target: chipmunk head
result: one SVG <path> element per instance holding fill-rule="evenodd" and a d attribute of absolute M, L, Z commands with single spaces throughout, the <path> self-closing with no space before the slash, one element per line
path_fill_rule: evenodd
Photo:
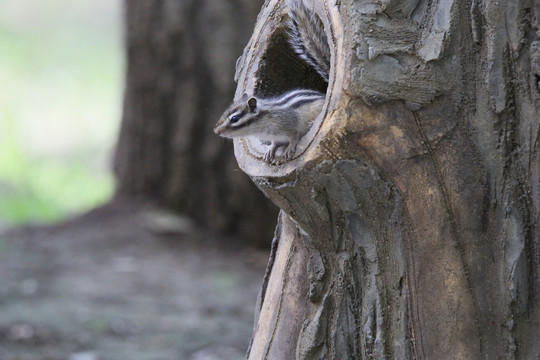
<path fill-rule="evenodd" d="M 233 103 L 224 113 L 214 128 L 215 133 L 221 136 L 230 138 L 235 137 L 252 135 L 253 133 L 249 125 L 256 121 L 259 115 L 260 111 L 258 107 L 258 99 L 245 93 L 239 101 Z"/>

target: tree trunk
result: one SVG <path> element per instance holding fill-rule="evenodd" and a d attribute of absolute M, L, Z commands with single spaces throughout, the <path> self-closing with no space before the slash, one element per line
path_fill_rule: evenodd
<path fill-rule="evenodd" d="M 238 169 L 229 144 L 213 134 L 212 128 L 232 98 L 235 86 L 231 75 L 236 60 L 251 30 L 262 1 L 245 0 L 217 1 L 197 1 L 165 0 L 161 1 L 129 0 L 125 2 L 126 20 L 127 74 L 123 117 L 114 165 L 120 195 L 145 196 L 155 199 L 222 232 L 232 232 L 263 242 L 271 238 L 277 211 Z"/>
<path fill-rule="evenodd" d="M 235 153 L 240 165 L 264 193 L 282 209 L 270 261 L 259 301 L 249 359 L 540 359 L 540 347 L 540 2 L 505 0 L 442 1 L 394 0 L 375 2 L 367 0 L 320 0 L 311 2 L 323 21 L 333 55 L 326 104 L 309 133 L 301 140 L 296 158 L 277 166 L 262 162 L 265 146 L 252 139 L 235 139 Z M 306 73 L 301 62 L 287 45 L 284 28 L 288 10 L 283 0 L 267 0 L 252 37 L 237 68 L 237 96 L 252 91 L 260 95 L 277 94 L 291 87 L 318 88 Z"/>

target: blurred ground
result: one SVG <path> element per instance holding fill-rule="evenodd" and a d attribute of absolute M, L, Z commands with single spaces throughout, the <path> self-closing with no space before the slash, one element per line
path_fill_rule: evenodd
<path fill-rule="evenodd" d="M 215 360 L 243 359 L 251 334 L 256 297 L 261 283 L 268 254 L 264 251 L 242 248 L 231 239 L 217 238 L 182 219 L 163 214 L 149 206 L 127 201 L 118 201 L 90 213 L 57 226 L 20 228 L 0 233 L 0 360 L 99 360 Z"/>
<path fill-rule="evenodd" d="M 113 178 L 108 169 L 120 118 L 124 67 L 121 34 L 121 0 L 51 0 L 38 2 L 30 0 L 1 0 L 0 5 L 0 178 L 0 360 L 177 360 L 243 359 L 251 333 L 256 296 L 260 286 L 268 254 L 264 251 L 241 248 L 233 239 L 219 238 L 176 217 L 161 213 L 142 203 L 119 201 L 67 222 L 63 219 L 107 201 L 114 191 Z M 54 223 L 65 221 L 59 225 L 27 225 Z M 23 226 L 7 232 L 9 226 Z"/>

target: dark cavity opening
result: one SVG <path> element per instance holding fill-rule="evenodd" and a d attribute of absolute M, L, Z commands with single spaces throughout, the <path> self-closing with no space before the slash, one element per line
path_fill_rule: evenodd
<path fill-rule="evenodd" d="M 267 49 L 260 61 L 257 73 L 257 82 L 255 94 L 262 97 L 268 97 L 278 95 L 290 90 L 299 88 L 316 90 L 326 94 L 328 85 L 315 70 L 315 69 L 298 56 L 290 45 L 288 39 L 288 35 L 285 27 L 279 27 L 272 35 Z"/>

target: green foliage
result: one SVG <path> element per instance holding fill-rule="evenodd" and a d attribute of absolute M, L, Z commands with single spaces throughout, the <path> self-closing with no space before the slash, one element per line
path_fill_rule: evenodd
<path fill-rule="evenodd" d="M 107 200 L 112 195 L 113 185 L 112 176 L 106 173 L 95 172 L 88 166 L 91 154 L 72 159 L 68 161 L 52 158 L 39 159 L 33 158 L 24 152 L 17 139 L 13 124 L 13 117 L 2 113 L 0 126 L 4 129 L 1 136 L 0 155 L 0 219 L 11 224 L 19 224 L 34 221 L 46 222 L 58 220 L 72 212 L 78 212 L 92 207 Z"/>
<path fill-rule="evenodd" d="M 73 212 L 82 212 L 107 200 L 113 192 L 113 179 L 107 170 L 107 160 L 113 146 L 120 113 L 122 68 L 118 9 L 106 2 L 73 2 L 61 0 L 39 3 L 27 0 L 5 0 L 0 3 L 0 113 L 0 223 L 14 224 L 56 221 Z"/>

